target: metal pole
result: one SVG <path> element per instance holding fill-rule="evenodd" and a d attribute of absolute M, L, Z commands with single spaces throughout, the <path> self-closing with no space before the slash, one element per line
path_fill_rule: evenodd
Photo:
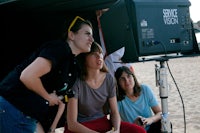
<path fill-rule="evenodd" d="M 167 68 L 165 66 L 165 60 L 160 60 L 160 69 L 156 64 L 156 85 L 159 86 L 159 93 L 161 100 L 162 111 L 161 126 L 161 132 L 164 133 L 172 133 L 171 125 L 168 116 L 169 118 L 168 107 L 168 89 L 167 72 Z"/>

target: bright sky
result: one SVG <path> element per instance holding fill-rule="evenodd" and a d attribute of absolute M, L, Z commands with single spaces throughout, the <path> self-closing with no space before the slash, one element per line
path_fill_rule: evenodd
<path fill-rule="evenodd" d="M 194 23 L 195 21 L 195 23 L 200 20 L 200 14 L 199 16 L 200 10 L 200 0 L 188 0 L 191 2 L 191 6 L 189 7 L 190 11 L 190 15 Z"/>
<path fill-rule="evenodd" d="M 200 0 L 188 0 L 191 2 L 191 6 L 189 7 L 190 11 L 190 16 L 193 21 L 193 22 L 197 23 L 195 22 L 200 21 L 200 14 L 199 16 L 200 10 Z M 198 44 L 199 42 L 200 44 L 200 33 L 197 33 L 196 36 Z"/>

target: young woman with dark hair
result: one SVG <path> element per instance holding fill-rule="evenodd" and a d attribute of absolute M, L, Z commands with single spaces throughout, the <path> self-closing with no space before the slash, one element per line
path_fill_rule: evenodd
<path fill-rule="evenodd" d="M 131 123 L 135 123 L 139 125 L 147 130 L 147 133 L 161 133 L 161 121 L 160 123 L 161 117 L 161 109 L 155 96 L 153 93 L 152 89 L 148 86 L 144 84 L 139 84 L 135 75 L 133 71 L 131 71 L 128 67 L 124 66 L 122 66 L 117 69 L 115 73 L 115 77 L 117 81 L 118 88 L 117 89 L 118 103 L 118 107 L 120 115 L 123 121 L 126 121 Z"/>

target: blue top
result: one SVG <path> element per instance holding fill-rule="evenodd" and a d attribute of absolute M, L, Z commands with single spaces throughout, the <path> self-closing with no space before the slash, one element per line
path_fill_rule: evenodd
<path fill-rule="evenodd" d="M 124 97 L 126 98 L 121 101 L 118 101 L 118 109 L 122 120 L 125 121 L 133 123 L 135 119 L 139 116 L 141 116 L 147 118 L 152 116 L 153 114 L 151 108 L 151 107 L 156 106 L 158 106 L 158 102 L 150 87 L 146 85 L 143 84 L 141 85 L 142 89 L 141 93 L 139 97 L 136 101 L 133 101 L 126 96 Z M 148 129 L 148 127 L 145 128 Z"/>

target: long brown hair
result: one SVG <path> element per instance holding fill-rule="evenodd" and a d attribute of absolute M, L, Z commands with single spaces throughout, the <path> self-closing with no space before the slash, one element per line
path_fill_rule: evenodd
<path fill-rule="evenodd" d="M 117 99 L 120 101 L 124 99 L 126 94 L 125 92 L 121 87 L 119 83 L 119 79 L 121 76 L 123 72 L 128 73 L 126 74 L 132 75 L 135 83 L 135 86 L 133 87 L 134 91 L 134 95 L 133 93 L 134 96 L 139 96 L 141 92 L 141 86 L 138 81 L 134 73 L 126 66 L 122 66 L 118 68 L 117 69 L 115 73 L 115 77 L 117 82 Z"/>
<path fill-rule="evenodd" d="M 86 57 L 90 54 L 94 52 L 104 53 L 103 52 L 103 51 L 101 47 L 97 42 L 93 42 L 93 44 L 92 44 L 90 52 L 86 53 L 81 53 L 78 57 L 78 62 L 80 66 L 81 72 L 80 78 L 83 80 L 85 80 L 85 79 L 87 75 L 86 61 Z M 100 71 L 108 73 L 106 72 L 108 72 L 108 68 L 105 63 L 104 61 L 103 66 L 100 70 Z"/>

